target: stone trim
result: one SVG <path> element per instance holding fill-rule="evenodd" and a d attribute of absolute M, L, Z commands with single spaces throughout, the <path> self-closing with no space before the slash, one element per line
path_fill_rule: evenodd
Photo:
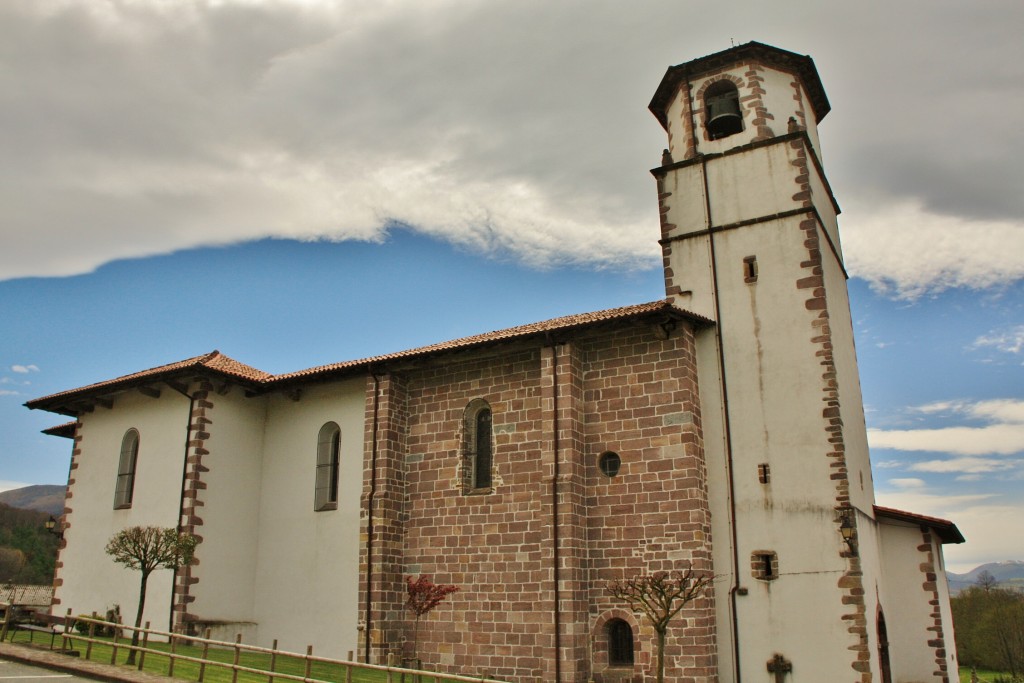
<path fill-rule="evenodd" d="M 642 648 L 641 631 L 641 624 L 633 613 L 621 608 L 611 608 L 600 613 L 593 623 L 590 633 L 592 681 L 596 683 L 641 683 L 644 676 L 643 672 L 651 666 L 652 653 Z M 632 668 L 620 665 L 611 666 L 608 661 L 609 646 L 606 625 L 613 620 L 621 620 L 629 624 L 633 634 L 633 651 L 634 659 Z"/>
<path fill-rule="evenodd" d="M 199 582 L 198 572 L 195 568 L 199 566 L 203 539 L 200 531 L 205 522 L 200 515 L 201 509 L 205 504 L 201 499 L 201 494 L 208 487 L 201 476 L 210 469 L 204 462 L 204 456 L 210 455 L 207 445 L 210 435 L 210 425 L 214 423 L 210 416 L 214 407 L 211 396 L 214 391 L 212 382 L 203 378 L 191 395 L 192 399 L 186 459 L 179 524 L 180 531 L 197 537 L 197 548 L 190 565 L 179 569 L 176 573 L 172 596 L 174 621 L 173 628 L 177 630 L 185 630 L 197 617 L 189 612 L 189 607 L 196 599 L 192 592 L 192 587 Z"/>
<path fill-rule="evenodd" d="M 930 616 L 932 620 L 932 625 L 928 627 L 927 646 L 934 649 L 936 670 L 933 674 L 940 683 L 950 683 L 943 622 L 940 606 L 941 602 L 937 584 L 939 574 L 935 566 L 934 540 L 931 531 L 927 528 L 921 528 L 922 544 L 916 547 L 918 551 L 924 554 L 924 560 L 920 565 L 920 569 L 924 577 L 922 588 L 929 596 L 929 603 L 932 609 Z"/>
<path fill-rule="evenodd" d="M 406 595 L 404 580 L 407 570 L 405 562 L 406 493 L 407 407 L 405 382 L 392 374 L 375 377 L 371 373 L 367 377 L 364 428 L 364 457 L 363 488 L 360 517 L 359 582 L 359 620 L 361 633 L 358 642 L 358 660 L 376 664 L 386 663 L 389 651 L 400 646 L 404 622 L 403 607 Z M 374 446 L 376 442 L 376 472 L 374 472 Z M 443 577 L 434 576 L 435 581 L 443 581 Z M 367 654 L 367 636 L 370 640 Z"/>
<path fill-rule="evenodd" d="M 66 488 L 64 505 L 62 513 L 58 521 L 62 532 L 58 544 L 53 583 L 53 596 L 51 600 L 51 615 L 55 608 L 61 604 L 61 599 L 57 597 L 58 589 L 63 585 L 64 581 L 61 575 L 64 564 L 60 557 L 67 544 L 66 535 L 71 526 L 70 516 L 73 512 L 72 501 L 76 479 L 76 472 L 82 452 L 82 442 L 83 438 L 82 431 L 83 426 L 80 421 L 76 421 L 73 426 L 74 430 L 72 452 Z"/>
<path fill-rule="evenodd" d="M 820 360 L 822 369 L 821 382 L 823 428 L 831 449 L 823 454 L 830 461 L 831 479 L 835 489 L 836 519 L 836 539 L 841 539 L 839 527 L 845 515 L 856 527 L 857 515 L 846 515 L 850 507 L 850 492 L 837 372 L 833 350 L 819 233 L 819 221 L 813 217 L 799 222 L 799 228 L 804 234 L 804 245 L 807 250 L 807 259 L 800 264 L 807 274 L 795 283 L 798 290 L 806 290 L 805 306 L 808 311 L 817 315 L 811 323 L 810 343 L 817 348 L 816 355 Z M 860 558 L 843 544 L 839 555 L 847 560 L 847 569 L 837 582 L 842 594 L 841 602 L 848 609 L 842 617 L 854 642 L 849 648 L 853 654 L 851 668 L 859 674 L 861 683 L 870 683 L 872 679 L 863 575 Z M 792 199 L 806 207 L 811 208 L 810 160 L 803 137 L 789 143 L 795 153 L 795 159 L 792 163 L 799 171 L 796 180 L 798 188 Z"/>
<path fill-rule="evenodd" d="M 776 551 L 760 549 L 752 551 L 750 557 L 750 563 L 752 576 L 756 579 L 764 581 L 774 581 L 780 577 L 778 556 Z M 765 557 L 770 558 L 770 574 L 765 571 Z"/>

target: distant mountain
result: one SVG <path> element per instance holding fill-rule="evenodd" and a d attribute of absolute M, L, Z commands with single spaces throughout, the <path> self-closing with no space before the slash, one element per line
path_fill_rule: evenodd
<path fill-rule="evenodd" d="M 55 485 L 34 485 L 0 493 L 0 502 L 15 508 L 33 510 L 47 513 L 56 517 L 63 513 L 65 500 L 65 486 Z"/>
<path fill-rule="evenodd" d="M 1013 588 L 1019 590 L 1024 590 L 1024 561 L 1010 560 L 1006 561 L 983 564 L 964 574 L 957 574 L 947 571 L 947 576 L 951 592 L 956 593 L 964 589 L 977 585 L 978 578 L 981 573 L 986 571 L 993 576 L 999 588 Z"/>

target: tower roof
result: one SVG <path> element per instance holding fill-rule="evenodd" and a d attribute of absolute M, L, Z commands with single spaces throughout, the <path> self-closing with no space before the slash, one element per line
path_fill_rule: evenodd
<path fill-rule="evenodd" d="M 669 104 L 681 84 L 688 80 L 708 72 L 744 62 L 757 61 L 792 73 L 801 79 L 814 111 L 816 122 L 820 122 L 830 110 L 829 103 L 812 58 L 761 43 L 752 41 L 732 48 L 670 67 L 658 87 L 649 105 L 650 110 L 667 130 L 666 112 Z"/>

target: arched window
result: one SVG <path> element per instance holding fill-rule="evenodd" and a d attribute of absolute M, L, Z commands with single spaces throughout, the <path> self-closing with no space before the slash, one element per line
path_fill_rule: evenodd
<path fill-rule="evenodd" d="M 632 666 L 634 662 L 634 649 L 632 628 L 627 622 L 621 619 L 612 619 L 606 625 L 608 644 L 608 666 Z"/>
<path fill-rule="evenodd" d="M 464 462 L 468 492 L 476 492 L 489 491 L 492 487 L 493 449 L 492 428 L 492 413 L 489 405 L 484 399 L 475 399 L 468 406 L 465 413 L 465 435 Z"/>
<path fill-rule="evenodd" d="M 317 451 L 315 492 L 314 507 L 316 511 L 337 509 L 338 497 L 338 480 L 340 456 L 340 428 L 335 422 L 329 422 L 324 424 L 319 433 Z"/>
<path fill-rule="evenodd" d="M 704 94 L 705 114 L 705 127 L 711 139 L 720 139 L 741 132 L 743 128 L 743 124 L 737 87 L 731 81 L 721 80 L 708 87 Z"/>
<path fill-rule="evenodd" d="M 139 433 L 135 428 L 127 430 L 122 440 L 115 491 L 114 509 L 126 509 L 132 507 L 133 492 L 139 445 Z"/>

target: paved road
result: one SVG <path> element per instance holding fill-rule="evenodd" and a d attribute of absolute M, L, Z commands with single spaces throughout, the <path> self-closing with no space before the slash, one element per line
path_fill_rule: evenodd
<path fill-rule="evenodd" d="M 4 659 L 0 659 L 0 682 L 13 681 L 37 681 L 41 683 L 49 683 L 46 679 L 73 679 L 79 681 L 86 681 L 95 682 L 88 679 L 66 673 L 62 673 L 41 667 L 33 666 Z M 59 683 L 57 680 L 52 683 Z"/>

